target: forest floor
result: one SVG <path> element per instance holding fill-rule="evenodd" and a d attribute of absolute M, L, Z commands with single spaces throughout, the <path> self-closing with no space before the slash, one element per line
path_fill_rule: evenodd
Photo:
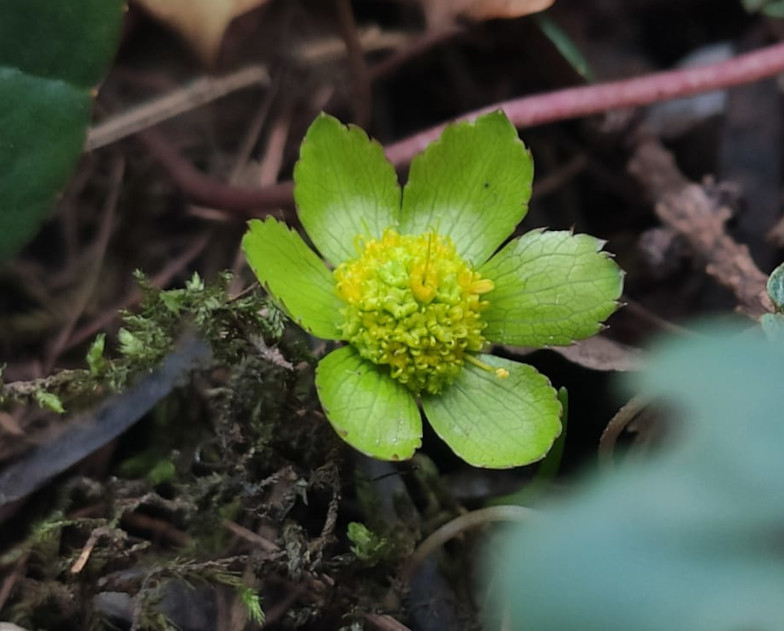
<path fill-rule="evenodd" d="M 696 63 L 718 63 L 775 43 L 784 35 L 780 22 L 746 12 L 739 0 L 559 0 L 543 14 L 478 22 L 450 17 L 447 3 L 416 1 L 273 0 L 233 20 L 210 63 L 132 2 L 115 63 L 98 94 L 88 151 L 45 229 L 17 258 L 0 268 L 0 350 L 4 387 L 26 395 L 43 385 L 67 404 L 65 416 L 29 404 L 0 412 L 0 486 L 14 466 L 18 493 L 0 504 L 0 619 L 30 629 L 179 628 L 183 631 L 364 629 L 431 631 L 481 628 L 484 592 L 475 575 L 490 526 L 454 520 L 499 503 L 526 504 L 569 488 L 578 472 L 612 462 L 616 444 L 644 450 L 660 435 L 655 420 L 631 410 L 614 384 L 618 373 L 638 369 L 650 340 L 662 333 L 688 336 L 694 318 L 735 313 L 754 319 L 772 308 L 764 293 L 767 276 L 781 260 L 784 232 L 780 219 L 782 173 L 781 84 L 773 77 L 684 100 L 533 120 L 511 117 L 535 161 L 531 209 L 516 234 L 535 228 L 568 229 L 600 237 L 626 275 L 622 304 L 599 336 L 565 349 L 499 348 L 499 354 L 531 363 L 569 395 L 568 429 L 555 462 L 502 471 L 471 468 L 426 429 L 422 451 L 411 462 L 385 463 L 358 456 L 336 436 L 320 409 L 313 383 L 314 365 L 326 346 L 288 323 L 264 297 L 238 248 L 248 219 L 272 215 L 298 228 L 290 182 L 303 134 L 320 110 L 361 126 L 394 153 L 402 182 L 413 153 L 411 136 L 479 109 L 568 88 L 625 80 Z M 74 434 L 97 423 L 98 414 L 134 417 L 133 426 L 120 436 Z M 84 372 L 90 347 L 95 361 L 112 363 L 99 387 Z M 54 442 L 71 466 L 41 470 Z M 210 352 L 188 335 L 192 320 L 211 344 Z M 106 333 L 106 359 L 99 358 L 93 340 Z M 449 542 L 427 537 L 450 523 Z"/>

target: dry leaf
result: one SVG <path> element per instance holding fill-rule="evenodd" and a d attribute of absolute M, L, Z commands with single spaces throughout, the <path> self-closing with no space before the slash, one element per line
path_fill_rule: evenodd
<path fill-rule="evenodd" d="M 223 37 L 229 25 L 236 17 L 270 1 L 268 0 L 135 0 L 136 4 L 142 7 L 157 20 L 167 25 L 181 35 L 187 43 L 206 64 L 212 65 L 217 57 Z"/>
<path fill-rule="evenodd" d="M 643 362 L 642 352 L 636 348 L 624 345 L 602 336 L 595 336 L 565 347 L 551 347 L 550 350 L 555 351 L 567 359 L 586 368 L 601 371 L 619 371 L 623 372 L 639 370 Z"/>
<path fill-rule="evenodd" d="M 556 0 L 421 0 L 427 17 L 428 23 L 431 27 L 445 26 L 459 19 L 484 20 L 498 18 L 514 18 L 542 11 L 550 7 Z"/>

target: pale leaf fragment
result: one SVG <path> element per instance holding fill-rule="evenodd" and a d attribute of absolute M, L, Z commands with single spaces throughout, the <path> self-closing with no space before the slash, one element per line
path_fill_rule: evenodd
<path fill-rule="evenodd" d="M 506 19 L 519 17 L 542 11 L 550 7 L 556 0 L 421 0 L 429 25 L 433 28 L 447 26 L 457 19 L 484 20 L 500 18 Z"/>
<path fill-rule="evenodd" d="M 237 17 L 257 7 L 266 4 L 270 0 L 133 0 L 142 7 L 155 19 L 165 24 L 180 35 L 194 52 L 207 64 L 211 65 L 216 61 L 224 35 L 230 24 Z"/>

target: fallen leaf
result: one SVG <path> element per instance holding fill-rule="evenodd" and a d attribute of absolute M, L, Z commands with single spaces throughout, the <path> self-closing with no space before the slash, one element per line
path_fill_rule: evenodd
<path fill-rule="evenodd" d="M 556 0 L 421 0 L 427 18 L 428 24 L 432 27 L 446 26 L 457 19 L 484 20 L 499 18 L 514 18 L 542 11 L 550 7 Z"/>
<path fill-rule="evenodd" d="M 266 4 L 270 0 L 135 0 L 136 4 L 142 7 L 155 19 L 167 25 L 181 36 L 195 53 L 208 65 L 212 65 L 217 58 L 224 35 L 230 24 L 235 18 L 259 6 Z"/>
<path fill-rule="evenodd" d="M 624 345 L 602 336 L 595 336 L 565 347 L 551 347 L 550 350 L 555 351 L 567 359 L 586 368 L 601 371 L 618 371 L 623 372 L 639 370 L 642 363 L 642 352 L 638 349 Z"/>
<path fill-rule="evenodd" d="M 547 347 L 548 350 L 557 353 L 566 359 L 581 366 L 592 370 L 625 372 L 639 370 L 643 363 L 643 353 L 639 349 L 619 343 L 602 336 L 596 336 L 573 343 L 569 346 L 557 346 Z M 502 345 L 498 347 L 514 355 L 526 355 L 543 349 L 537 348 Z"/>

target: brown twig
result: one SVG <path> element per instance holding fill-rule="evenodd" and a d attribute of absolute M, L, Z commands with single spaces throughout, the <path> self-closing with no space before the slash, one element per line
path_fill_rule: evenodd
<path fill-rule="evenodd" d="M 628 425 L 645 409 L 647 402 L 644 398 L 637 396 L 631 399 L 619 409 L 617 413 L 611 418 L 601 436 L 598 449 L 598 459 L 600 467 L 606 470 L 612 468 L 615 451 L 615 447 L 618 439 Z"/>
<path fill-rule="evenodd" d="M 369 622 L 382 631 L 411 631 L 411 629 L 398 621 L 391 616 L 385 614 L 365 613 L 364 618 Z"/>
<path fill-rule="evenodd" d="M 107 309 L 103 313 L 74 332 L 63 350 L 68 350 L 80 344 L 105 328 L 109 323 L 118 318 L 118 311 L 132 307 L 141 297 L 141 290 L 135 286 L 132 290 L 116 303 Z M 211 236 L 209 232 L 205 232 L 189 242 L 187 249 L 168 263 L 154 276 L 149 279 L 150 285 L 160 288 L 164 287 L 208 246 Z"/>
<path fill-rule="evenodd" d="M 409 582 L 419 564 L 439 547 L 465 530 L 490 523 L 502 521 L 523 522 L 535 518 L 537 514 L 535 510 L 526 507 L 513 505 L 500 505 L 480 509 L 460 515 L 440 527 L 428 536 L 417 548 L 410 557 L 401 575 L 401 581 Z"/>
<path fill-rule="evenodd" d="M 173 91 L 108 119 L 90 129 L 84 150 L 91 151 L 107 145 L 220 98 L 238 90 L 254 86 L 265 86 L 269 84 L 269 76 L 265 67 L 252 66 L 232 73 L 224 77 L 202 77 L 183 87 L 179 87 Z"/>
<path fill-rule="evenodd" d="M 0 612 L 4 609 L 5 605 L 12 593 L 16 584 L 23 575 L 29 558 L 31 553 L 28 551 L 20 555 L 14 564 L 12 570 L 7 573 L 0 584 Z"/>
<path fill-rule="evenodd" d="M 293 183 L 288 181 L 261 188 L 245 188 L 232 186 L 224 183 L 200 171 L 181 156 L 162 135 L 154 130 L 148 130 L 136 135 L 152 156 L 166 171 L 193 203 L 216 208 L 230 209 L 247 213 L 251 211 L 269 211 L 281 207 L 290 207 L 293 200 Z"/>
<path fill-rule="evenodd" d="M 95 291 L 110 240 L 123 179 L 125 164 L 124 158 L 117 157 L 112 166 L 110 177 L 110 186 L 103 210 L 103 217 L 94 249 L 94 255 L 92 264 L 77 294 L 75 302 L 70 306 L 65 324 L 49 348 L 43 370 L 45 374 L 49 374 L 62 351 L 66 346 L 77 324 Z"/>
<path fill-rule="evenodd" d="M 754 263 L 746 246 L 738 243 L 725 232 L 724 224 L 730 215 L 730 211 L 709 195 L 704 187 L 689 181 L 680 173 L 671 154 L 655 139 L 646 139 L 640 143 L 629 164 L 629 169 L 654 201 L 656 214 L 662 222 L 685 237 L 693 249 L 706 260 L 706 272 L 732 291 L 737 299 L 739 311 L 754 319 L 774 309 L 766 290 L 767 277 Z"/>
<path fill-rule="evenodd" d="M 335 0 L 338 20 L 342 37 L 346 48 L 349 74 L 351 79 L 351 86 L 353 97 L 354 122 L 361 127 L 367 127 L 370 120 L 372 95 L 371 90 L 371 81 L 369 73 L 352 8 L 349 0 Z"/>
<path fill-rule="evenodd" d="M 503 109 L 518 129 L 589 115 L 620 108 L 645 105 L 674 98 L 721 89 L 758 80 L 784 72 L 784 42 L 716 64 L 650 74 L 624 80 L 589 86 L 573 88 L 496 103 L 461 116 L 454 120 L 470 120 L 481 114 Z M 293 203 L 293 184 L 289 181 L 255 189 L 233 187 L 197 170 L 180 156 L 158 134 L 154 135 L 148 130 L 141 139 L 148 149 L 192 201 L 211 207 L 241 213 L 246 216 L 262 211 L 267 212 L 278 207 L 291 208 Z M 398 167 L 408 164 L 413 157 L 439 136 L 447 122 L 390 145 L 386 148 L 387 157 Z M 376 76 L 371 67 L 370 76 Z"/>
<path fill-rule="evenodd" d="M 262 549 L 266 552 L 276 552 L 280 551 L 280 546 L 268 539 L 228 519 L 223 519 L 222 526 L 237 536 L 247 541 L 257 547 Z"/>

